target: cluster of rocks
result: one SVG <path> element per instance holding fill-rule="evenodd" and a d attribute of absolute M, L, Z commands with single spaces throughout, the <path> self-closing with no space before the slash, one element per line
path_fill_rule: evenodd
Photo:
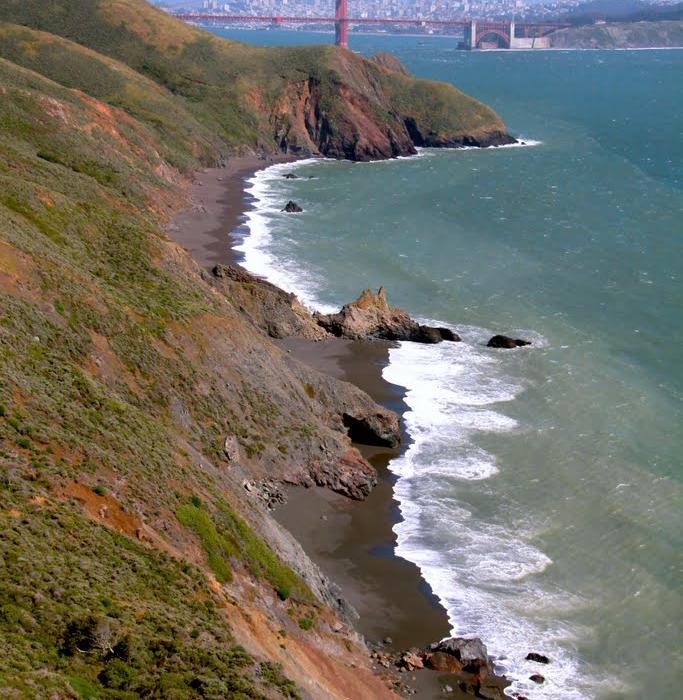
<path fill-rule="evenodd" d="M 258 327 L 274 338 L 301 337 L 313 340 L 319 340 L 333 336 L 349 339 L 378 339 L 392 341 L 408 340 L 415 342 L 432 344 L 444 341 L 457 342 L 461 340 L 457 333 L 448 328 L 424 325 L 412 320 L 407 311 L 389 305 L 384 287 L 375 293 L 369 289 L 364 290 L 356 300 L 346 305 L 337 313 L 331 314 L 312 313 L 299 302 L 296 296 L 287 292 L 239 267 L 231 265 L 218 265 L 213 268 L 210 280 Z M 530 345 L 529 341 L 496 334 L 487 344 L 490 348 L 515 348 Z"/>
<path fill-rule="evenodd" d="M 371 289 L 365 289 L 355 301 L 345 305 L 338 313 L 325 315 L 318 313 L 314 314 L 314 318 L 319 325 L 334 336 L 352 339 L 379 339 L 395 341 L 406 340 L 423 343 L 438 343 L 442 341 L 460 341 L 460 337 L 450 329 L 423 325 L 416 322 L 403 310 L 389 305 L 384 288 L 380 288 L 376 294 Z"/>
<path fill-rule="evenodd" d="M 295 201 L 289 200 L 281 211 L 289 213 L 300 213 L 304 211 Z"/>
<path fill-rule="evenodd" d="M 268 510 L 273 510 L 279 504 L 285 503 L 286 498 L 283 492 L 280 488 L 277 482 L 270 480 L 266 481 L 246 480 L 243 483 L 244 490 L 264 502 Z"/>
<path fill-rule="evenodd" d="M 391 640 L 387 638 L 371 652 L 371 658 L 378 667 L 402 674 L 412 673 L 426 669 L 453 676 L 451 682 L 462 692 L 491 700 L 505 700 L 505 689 L 509 684 L 508 680 L 496 674 L 486 647 L 481 640 L 454 637 L 435 643 L 424 649 L 414 648 L 399 652 L 388 651 L 386 647 L 391 645 Z M 547 656 L 531 651 L 525 658 L 529 661 L 544 664 L 551 663 Z M 540 684 L 546 680 L 540 673 L 533 673 L 529 679 Z M 520 694 L 513 693 L 517 700 L 529 700 Z M 408 686 L 403 693 L 412 694 Z"/>

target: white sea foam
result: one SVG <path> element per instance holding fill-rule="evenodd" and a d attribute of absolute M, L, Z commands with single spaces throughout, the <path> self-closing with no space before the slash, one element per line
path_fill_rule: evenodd
<path fill-rule="evenodd" d="M 582 674 L 572 646 L 589 632 L 559 624 L 554 613 L 583 604 L 562 591 L 545 589 L 541 577 L 552 561 L 531 542 L 537 528 L 531 523 L 495 523 L 461 499 L 458 484 L 477 481 L 479 496 L 496 497 L 495 478 L 505 466 L 498 463 L 495 456 L 475 443 L 486 434 L 512 435 L 520 426 L 504 412 L 505 407 L 524 391 L 523 383 L 509 377 L 506 355 L 491 351 L 483 345 L 492 332 L 483 329 L 459 327 L 466 342 L 422 345 L 407 342 L 390 351 L 390 362 L 383 373 L 386 380 L 406 388 L 406 426 L 412 440 L 407 450 L 389 465 L 398 478 L 394 489 L 403 520 L 396 525 L 397 554 L 415 563 L 447 611 L 453 634 L 483 638 L 500 669 L 514 680 L 509 692 L 518 692 L 532 699 L 574 700 L 593 697 L 597 686 L 612 681 L 590 676 L 591 687 L 581 685 L 588 674 Z M 527 652 L 541 649 L 553 659 L 542 671 L 547 680 L 541 687 L 527 679 L 539 669 L 525 659 Z M 545 345 L 544 339 L 534 335 L 534 345 Z"/>
<path fill-rule="evenodd" d="M 397 537 L 397 554 L 415 563 L 447 611 L 453 634 L 482 637 L 500 670 L 514 680 L 509 692 L 518 692 L 534 700 L 578 700 L 595 696 L 595 687 L 613 681 L 582 673 L 572 648 L 577 639 L 588 636 L 591 631 L 556 623 L 562 611 L 590 603 L 573 599 L 565 593 L 544 588 L 539 578 L 553 562 L 531 542 L 537 528 L 534 523 L 516 522 L 514 527 L 491 521 L 460 497 L 459 489 L 476 489 L 480 496 L 494 498 L 496 477 L 506 467 L 476 441 L 486 435 L 515 435 L 521 426 L 503 410 L 524 391 L 524 382 L 511 378 L 505 362 L 515 356 L 486 349 L 485 344 L 492 331 L 459 325 L 458 330 L 466 342 L 429 345 L 402 343 L 390 352 L 390 361 L 383 373 L 386 380 L 406 388 L 406 426 L 412 441 L 407 450 L 389 465 L 398 478 L 394 489 L 403 520 L 394 527 Z M 316 301 L 316 290 L 324 289 L 324 281 L 272 254 L 274 228 L 290 237 L 287 215 L 280 212 L 286 186 L 281 175 L 312 161 L 275 165 L 254 175 L 247 191 L 254 199 L 254 209 L 247 214 L 248 235 L 237 248 L 245 254 L 245 267 L 296 294 L 309 306 L 326 309 Z M 553 662 L 541 670 L 547 680 L 541 687 L 527 679 L 540 669 L 524 659 L 527 652 L 536 650 L 548 654 Z M 532 340 L 535 348 L 547 346 L 546 340 L 534 332 L 518 329 L 518 335 Z M 440 326 L 447 325 L 432 318 L 418 320 Z M 594 687 L 581 687 L 584 678 L 591 678 Z M 423 149 L 418 158 L 437 152 Z"/>
<path fill-rule="evenodd" d="M 285 172 L 291 172 L 301 167 L 324 160 L 311 158 L 289 163 L 280 163 L 257 172 L 248 181 L 250 185 L 245 191 L 253 198 L 253 206 L 245 215 L 245 224 L 249 232 L 235 249 L 244 255 L 243 266 L 253 273 L 261 276 L 285 290 L 296 294 L 304 305 L 326 313 L 339 310 L 337 308 L 320 304 L 315 298 L 315 289 L 319 289 L 324 285 L 323 281 L 304 271 L 293 261 L 289 261 L 274 257 L 271 251 L 273 242 L 272 229 L 276 223 L 287 221 L 293 215 L 282 212 L 283 199 L 281 190 L 283 185 L 283 176 Z"/>

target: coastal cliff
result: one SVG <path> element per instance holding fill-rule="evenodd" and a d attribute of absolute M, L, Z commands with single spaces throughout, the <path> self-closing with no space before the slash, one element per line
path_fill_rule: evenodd
<path fill-rule="evenodd" d="M 550 35 L 551 47 L 556 48 L 583 49 L 617 49 L 640 48 L 668 48 L 683 47 L 683 22 L 679 20 L 663 21 L 613 22 L 566 28 L 555 32 Z"/>
<path fill-rule="evenodd" d="M 287 334 L 313 339 L 327 332 L 290 296 L 235 269 L 204 270 L 164 232 L 173 213 L 186 204 L 192 173 L 241 153 L 307 153 L 359 159 L 388 157 L 413 152 L 415 145 L 490 144 L 511 139 L 493 111 L 447 86 L 422 81 L 334 47 L 264 50 L 223 41 L 180 23 L 137 0 L 6 0 L 1 7 L 0 46 L 0 520 L 2 524 L 0 595 L 0 689 L 6 697 L 394 698 L 385 681 L 373 673 L 367 647 L 351 625 L 353 613 L 293 538 L 268 513 L 284 485 L 323 486 L 355 499 L 363 499 L 375 483 L 376 473 L 352 443 L 353 437 L 392 447 L 399 443 L 398 417 L 352 385 L 314 371 L 272 342 Z"/>
<path fill-rule="evenodd" d="M 394 64 L 367 61 L 353 52 L 328 45 L 264 49 L 224 40 L 180 22 L 140 0 L 57 0 L 47 3 L 6 0 L 0 6 L 0 20 L 50 33 L 49 37 L 7 26 L 2 29 L 1 56 L 141 117 L 165 136 L 175 135 L 207 165 L 233 153 L 278 151 L 356 160 L 380 159 L 415 153 L 415 146 L 498 145 L 512 141 L 499 117 L 489 108 L 447 84 L 413 79 Z M 80 46 L 56 38 L 55 34 Z"/>

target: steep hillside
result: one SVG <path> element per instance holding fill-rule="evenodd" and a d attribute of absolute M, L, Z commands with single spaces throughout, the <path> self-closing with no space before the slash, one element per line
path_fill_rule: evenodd
<path fill-rule="evenodd" d="M 683 21 L 663 21 L 661 22 L 642 22 L 614 23 L 567 28 L 556 32 L 550 35 L 552 48 L 602 49 L 647 48 L 662 48 L 683 47 Z"/>
<path fill-rule="evenodd" d="M 0 63 L 0 516 L 3 536 L 0 546 L 0 693 L 4 697 L 204 697 L 363 697 L 357 686 L 383 697 L 385 687 L 369 673 L 366 652 L 346 625 L 336 595 L 292 539 L 266 515 L 265 500 L 283 481 L 324 485 L 361 498 L 373 483 L 374 472 L 351 446 L 344 424 L 346 415 L 366 423 L 382 440 L 396 440 L 396 418 L 355 388 L 312 372 L 282 353 L 242 312 L 219 279 L 208 276 L 160 232 L 169 212 L 182 199 L 186 181 L 164 154 L 191 159 L 195 143 L 173 152 L 163 134 L 125 112 L 1 58 Z"/>
<path fill-rule="evenodd" d="M 182 101 L 187 111 L 224 142 L 223 154 L 246 149 L 314 153 L 357 159 L 382 158 L 414 152 L 414 143 L 440 145 L 478 144 L 485 145 L 510 142 L 504 126 L 492 110 L 447 85 L 411 79 L 332 45 L 270 49 L 251 47 L 222 39 L 182 23 L 140 0 L 53 0 L 49 2 L 6 0 L 0 6 L 0 20 L 59 35 L 124 63 Z M 16 37 L 3 55 L 29 67 L 46 66 L 51 78 L 86 91 L 94 89 L 92 82 L 81 82 L 81 73 L 58 59 L 52 66 L 52 56 L 63 52 L 36 39 L 25 49 Z"/>
<path fill-rule="evenodd" d="M 350 613 L 336 590 L 268 513 L 283 484 L 322 485 L 353 498 L 365 498 L 376 474 L 351 443 L 354 434 L 381 446 L 399 442 L 398 418 L 353 386 L 314 372 L 274 345 L 268 335 L 297 333 L 311 338 L 322 332 L 291 297 L 236 270 L 204 271 L 162 232 L 170 217 L 185 201 L 192 172 L 242 151 L 299 151 L 358 158 L 384 157 L 412 151 L 414 145 L 495 142 L 509 139 L 497 117 L 487 108 L 444 85 L 422 82 L 334 47 L 264 50 L 223 41 L 177 22 L 138 0 L 3 0 L 1 9 L 0 40 L 0 528 L 0 696 L 11 698 L 393 698 L 371 669 L 366 647 L 349 625 Z"/>

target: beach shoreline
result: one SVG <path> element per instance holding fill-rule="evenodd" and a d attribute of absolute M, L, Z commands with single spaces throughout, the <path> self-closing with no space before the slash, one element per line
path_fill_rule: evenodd
<path fill-rule="evenodd" d="M 254 155 L 231 158 L 225 166 L 206 169 L 195 173 L 188 194 L 189 204 L 174 215 L 167 229 L 167 234 L 183 247 L 200 266 L 209 269 L 218 264 L 239 264 L 241 256 L 233 247 L 238 243 L 233 232 L 245 221 L 246 201 L 246 180 L 259 171 L 279 163 L 294 162 L 302 158 L 289 155 L 263 157 Z"/>
<path fill-rule="evenodd" d="M 344 597 L 360 615 L 353 625 L 372 647 L 381 648 L 388 653 L 422 647 L 448 636 L 450 631 L 447 614 L 415 564 L 396 555 L 393 526 L 401 518 L 392 492 L 396 477 L 388 469 L 389 461 L 401 453 L 409 439 L 403 430 L 403 445 L 398 449 L 378 448 L 356 445 L 378 472 L 378 484 L 364 502 L 357 502 L 324 488 L 291 488 L 287 490 L 287 502 L 276 509 L 274 516 L 300 543 L 308 555 L 341 590 Z M 232 159 L 226 167 L 209 169 L 197 173 L 188 193 L 190 205 L 176 214 L 167 230 L 169 236 L 185 248 L 202 267 L 210 269 L 219 264 L 239 265 L 243 257 L 233 248 L 242 241 L 234 232 L 244 223 L 249 208 L 248 181 L 257 172 L 278 163 L 293 162 L 301 158 L 286 156 L 269 160 L 248 156 Z M 401 415 L 405 409 L 403 388 L 388 383 L 382 376 L 382 370 L 388 364 L 390 343 L 379 341 L 350 341 L 336 338 L 317 342 L 296 338 L 275 341 L 281 348 L 314 369 L 352 383 L 368 393 L 374 400 Z M 470 697 L 459 692 L 453 676 L 425 670 L 406 677 L 421 698 L 463 698 Z M 444 687 L 451 685 L 451 691 L 444 696 Z"/>

